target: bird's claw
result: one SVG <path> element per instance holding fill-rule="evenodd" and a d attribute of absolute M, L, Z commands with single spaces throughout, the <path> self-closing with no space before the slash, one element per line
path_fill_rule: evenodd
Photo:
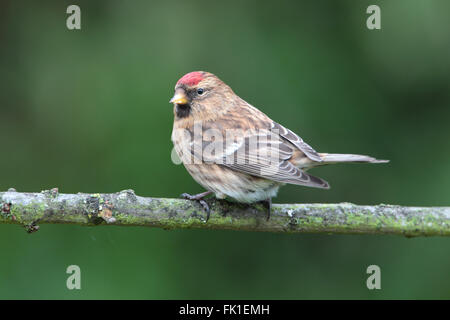
<path fill-rule="evenodd" d="M 187 193 L 183 193 L 182 195 L 181 193 L 181 197 L 188 200 L 191 200 L 199 202 L 199 203 L 207 214 L 206 221 L 206 223 L 209 219 L 210 215 L 210 208 L 208 204 L 203 198 L 206 195 L 202 194 L 192 195 Z"/>
<path fill-rule="evenodd" d="M 267 208 L 267 216 L 266 220 L 267 222 L 270 218 L 272 205 L 272 200 L 270 197 L 269 199 L 261 201 L 262 205 Z"/>

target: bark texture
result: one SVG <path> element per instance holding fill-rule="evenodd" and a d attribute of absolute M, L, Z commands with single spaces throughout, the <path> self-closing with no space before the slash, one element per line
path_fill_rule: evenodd
<path fill-rule="evenodd" d="M 173 229 L 193 228 L 294 233 L 349 234 L 395 234 L 409 237 L 418 236 L 450 236 L 450 207 L 408 207 L 393 205 L 357 205 L 349 203 L 327 204 L 273 204 L 271 218 L 267 221 L 267 208 L 261 204 L 248 205 L 210 199 L 207 200 L 211 210 L 210 220 L 206 222 L 206 214 L 199 203 L 190 200 L 142 197 L 138 196 L 131 189 L 111 194 L 87 194 L 83 193 L 73 194 L 60 194 L 56 188 L 38 193 L 28 193 L 16 192 L 13 188 L 6 192 L 0 192 L 0 223 L 18 224 L 25 226 L 29 233 L 35 231 L 43 224 L 74 224 L 84 226 L 106 225 L 125 226 L 143 226 Z"/>

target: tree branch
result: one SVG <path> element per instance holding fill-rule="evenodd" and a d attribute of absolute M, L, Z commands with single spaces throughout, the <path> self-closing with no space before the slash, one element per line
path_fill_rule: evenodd
<path fill-rule="evenodd" d="M 348 234 L 392 234 L 408 236 L 450 236 L 450 207 L 406 207 L 389 205 L 361 206 L 349 203 L 331 204 L 273 204 L 271 218 L 267 221 L 267 210 L 262 204 L 248 205 L 210 199 L 206 200 L 212 209 L 209 221 L 205 221 L 206 214 L 197 202 L 182 199 L 146 198 L 137 196 L 131 189 L 112 194 L 60 194 L 56 188 L 40 193 L 21 193 L 11 189 L 7 192 L 0 192 L 0 223 L 20 224 L 25 226 L 29 232 L 37 231 L 39 224 L 73 224 L 85 226 L 103 225 L 159 227 L 166 229 L 198 228 L 295 233 Z"/>

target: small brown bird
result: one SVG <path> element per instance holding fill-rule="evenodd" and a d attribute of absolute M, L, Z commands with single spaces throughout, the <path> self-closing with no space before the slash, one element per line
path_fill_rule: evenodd
<path fill-rule="evenodd" d="M 174 123 L 172 137 L 176 152 L 191 176 L 208 191 L 196 195 L 182 194 L 184 198 L 200 201 L 210 216 L 208 205 L 202 199 L 213 192 L 217 198 L 222 199 L 228 196 L 240 202 L 249 203 L 261 201 L 267 205 L 270 216 L 271 198 L 275 196 L 280 186 L 286 183 L 318 188 L 329 189 L 329 183 L 304 171 L 314 167 L 327 164 L 350 162 L 385 163 L 389 160 L 380 160 L 364 155 L 318 153 L 293 132 L 272 120 L 266 115 L 236 95 L 231 88 L 210 72 L 196 71 L 185 75 L 176 83 L 174 96 L 170 101 L 174 106 Z"/>

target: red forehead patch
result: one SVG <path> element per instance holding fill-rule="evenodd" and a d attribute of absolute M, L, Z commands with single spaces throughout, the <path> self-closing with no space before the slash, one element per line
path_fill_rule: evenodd
<path fill-rule="evenodd" d="M 178 80 L 177 84 L 182 84 L 186 85 L 191 86 L 198 84 L 200 81 L 204 79 L 204 78 L 201 72 L 195 71 L 196 72 L 191 72 L 185 75 L 181 78 Z"/>

